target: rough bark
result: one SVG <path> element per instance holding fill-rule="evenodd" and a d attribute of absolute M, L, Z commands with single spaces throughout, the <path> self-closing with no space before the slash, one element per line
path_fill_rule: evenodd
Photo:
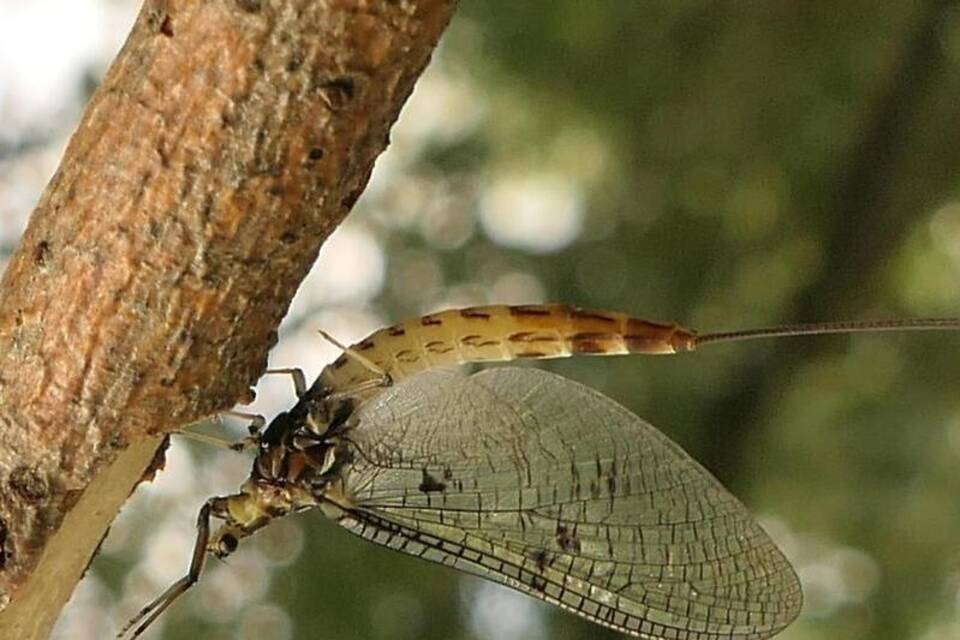
<path fill-rule="evenodd" d="M 0 638 L 44 638 L 119 507 L 154 461 L 164 433 L 229 407 L 248 396 L 250 386 L 262 372 L 279 323 L 297 287 L 316 258 L 321 243 L 349 211 L 368 179 L 375 158 L 387 144 L 389 130 L 452 13 L 456 0 L 147 0 L 128 40 L 92 100 L 0 283 L 0 609 Z"/>

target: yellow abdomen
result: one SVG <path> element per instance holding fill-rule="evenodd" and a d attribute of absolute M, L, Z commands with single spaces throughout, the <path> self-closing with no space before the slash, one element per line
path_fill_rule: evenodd
<path fill-rule="evenodd" d="M 695 346 L 696 334 L 677 325 L 656 323 L 633 318 L 622 313 L 578 308 L 563 304 L 513 306 L 493 305 L 441 311 L 380 330 L 354 345 L 352 349 L 383 369 L 395 380 L 438 366 L 476 362 L 507 361 L 522 358 L 542 359 L 568 357 L 573 355 L 666 354 L 692 350 Z M 346 391 L 376 375 L 357 359 L 344 354 L 322 372 L 319 382 L 333 391 Z"/>

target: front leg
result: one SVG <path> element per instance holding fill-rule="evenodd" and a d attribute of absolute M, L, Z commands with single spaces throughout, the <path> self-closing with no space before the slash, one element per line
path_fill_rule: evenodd
<path fill-rule="evenodd" d="M 205 565 L 210 534 L 210 523 L 211 511 L 214 504 L 220 498 L 211 498 L 201 508 L 198 514 L 197 523 L 198 532 L 187 574 L 167 588 L 163 593 L 144 607 L 134 618 L 129 621 L 117 635 L 118 639 L 126 637 L 129 630 L 134 629 L 128 640 L 133 640 L 138 637 L 178 598 L 197 582 Z"/>
<path fill-rule="evenodd" d="M 303 398 L 307 391 L 306 379 L 302 370 L 298 368 L 280 368 L 276 369 L 269 369 L 264 373 L 269 374 L 282 374 L 291 376 L 295 389 L 296 394 L 298 398 Z"/>

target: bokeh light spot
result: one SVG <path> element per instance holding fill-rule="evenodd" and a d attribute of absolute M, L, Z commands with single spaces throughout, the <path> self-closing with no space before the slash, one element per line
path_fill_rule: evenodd
<path fill-rule="evenodd" d="M 501 177 L 492 183 L 481 198 L 480 217 L 484 230 L 493 241 L 504 246 L 540 253 L 555 252 L 568 246 L 580 235 L 584 222 L 583 199 L 579 187 L 571 181 L 555 174 L 541 174 L 537 175 Z"/>

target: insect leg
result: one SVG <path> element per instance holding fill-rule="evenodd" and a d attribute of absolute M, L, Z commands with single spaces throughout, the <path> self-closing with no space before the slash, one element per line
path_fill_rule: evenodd
<path fill-rule="evenodd" d="M 245 450 L 258 450 L 260 442 L 259 438 L 266 421 L 264 417 L 260 415 L 233 411 L 227 411 L 222 414 L 215 415 L 213 419 L 222 423 L 222 416 L 227 415 L 248 421 L 248 430 L 250 436 L 236 440 L 190 431 L 189 428 L 201 423 L 194 423 L 181 429 L 177 434 L 205 444 L 227 449 L 237 452 L 241 452 Z"/>
<path fill-rule="evenodd" d="M 269 369 L 264 372 L 267 374 L 281 374 L 290 375 L 293 381 L 297 397 L 301 398 L 307 393 L 307 387 L 305 377 L 303 371 L 298 368 L 280 368 L 276 369 Z"/>
<path fill-rule="evenodd" d="M 263 415 L 234 411 L 224 411 L 221 415 L 230 416 L 242 420 L 248 421 L 247 429 L 251 436 L 258 436 L 265 426 L 266 424 L 266 420 Z"/>
<path fill-rule="evenodd" d="M 199 511 L 197 522 L 198 535 L 196 540 L 190 565 L 187 574 L 169 587 L 158 597 L 147 605 L 131 620 L 123 628 L 115 637 L 123 638 L 132 627 L 136 626 L 129 640 L 133 640 L 139 636 L 180 596 L 196 583 L 204 567 L 206 558 L 208 552 L 207 547 L 210 535 L 210 515 L 214 499 L 207 501 Z"/>
<path fill-rule="evenodd" d="M 370 371 L 376 374 L 383 379 L 389 379 L 389 374 L 378 365 L 351 347 L 346 346 L 321 329 L 322 330 L 318 330 L 322 337 L 340 349 L 349 357 L 357 361 Z"/>
<path fill-rule="evenodd" d="M 218 437 L 191 431 L 184 429 L 177 434 L 186 438 L 212 446 L 228 449 L 232 451 L 241 451 L 245 446 L 245 439 L 239 442 L 233 441 Z"/>
<path fill-rule="evenodd" d="M 327 399 L 337 400 L 353 396 L 353 395 L 381 387 L 389 387 L 392 383 L 392 379 L 389 374 L 384 373 L 383 375 L 376 378 L 360 382 L 347 388 L 331 393 Z"/>

